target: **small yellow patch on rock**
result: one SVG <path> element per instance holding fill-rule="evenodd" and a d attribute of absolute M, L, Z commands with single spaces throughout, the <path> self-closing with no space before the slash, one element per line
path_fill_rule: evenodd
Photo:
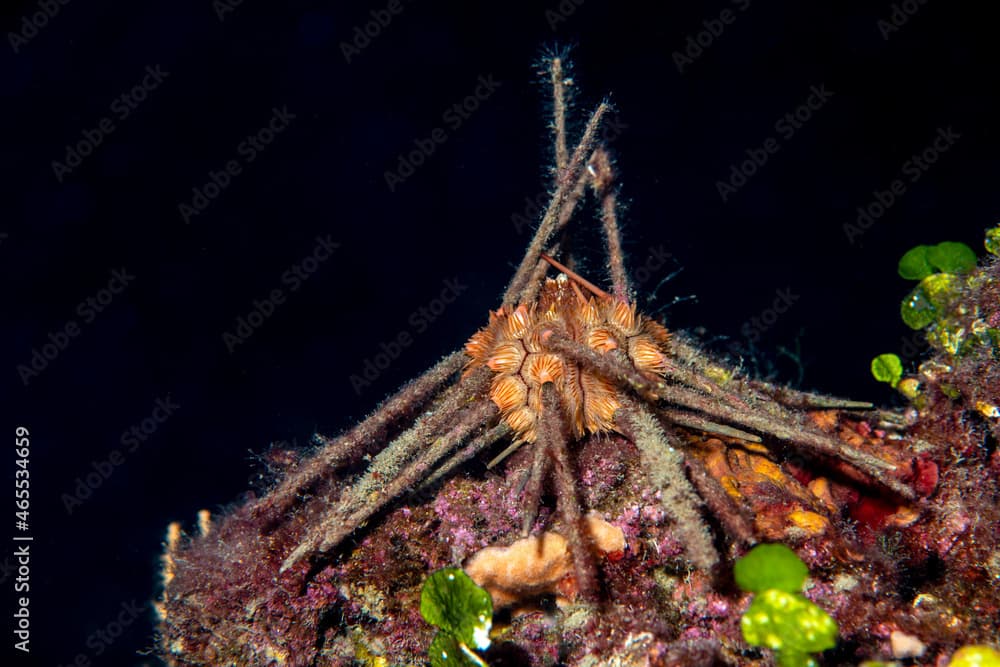
<path fill-rule="evenodd" d="M 753 464 L 753 470 L 757 473 L 773 481 L 777 484 L 783 486 L 786 481 L 786 476 L 778 465 L 768 459 L 761 457 L 755 457 Z"/>
<path fill-rule="evenodd" d="M 827 518 L 815 512 L 803 510 L 796 510 L 789 513 L 788 517 L 795 526 L 807 532 L 810 536 L 814 536 L 822 534 L 830 527 L 830 523 Z"/>

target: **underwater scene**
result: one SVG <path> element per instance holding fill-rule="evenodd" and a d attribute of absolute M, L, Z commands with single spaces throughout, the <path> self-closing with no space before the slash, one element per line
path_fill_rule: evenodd
<path fill-rule="evenodd" d="M 5 664 L 68 667 L 723 666 L 1000 667 L 1000 67 L 1000 51 L 983 11 L 918 1 L 812 7 L 741 0 L 660 7 L 566 0 L 517 7 L 392 0 L 370 3 L 151 2 L 133 6 L 36 1 L 5 6 L 8 212 L 0 222 L 0 256 L 11 304 L 4 328 L 12 373 L 3 413 L 16 439 L 6 466 L 12 510 L 0 568 L 9 625 Z"/>

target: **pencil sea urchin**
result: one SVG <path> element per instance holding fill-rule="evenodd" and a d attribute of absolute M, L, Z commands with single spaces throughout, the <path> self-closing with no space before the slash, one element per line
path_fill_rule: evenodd
<path fill-rule="evenodd" d="M 553 58 L 551 68 L 555 110 L 556 190 L 525 256 L 489 326 L 471 339 L 464 352 L 455 352 L 397 394 L 365 422 L 332 442 L 258 503 L 257 515 L 272 517 L 291 508 L 316 481 L 390 433 L 401 410 L 425 402 L 432 407 L 381 449 L 366 473 L 330 506 L 323 521 L 283 560 L 283 572 L 306 557 L 322 557 L 387 504 L 434 473 L 437 478 L 512 433 L 516 444 L 531 442 L 537 451 L 526 487 L 526 530 L 530 525 L 550 460 L 563 518 L 572 532 L 582 514 L 573 491 L 570 445 L 586 433 L 616 431 L 629 437 L 642 453 L 644 466 L 660 481 L 666 510 L 674 517 L 693 564 L 708 569 L 719 559 L 698 506 L 702 503 L 684 472 L 683 446 L 674 430 L 678 427 L 759 441 L 754 432 L 776 438 L 813 453 L 840 458 L 905 498 L 913 492 L 889 473 L 890 464 L 852 449 L 810 424 L 803 414 L 745 383 L 722 387 L 708 373 L 711 362 L 692 346 L 670 344 L 665 330 L 631 304 L 616 218 L 616 196 L 608 153 L 596 141 L 609 104 L 599 104 L 571 155 L 566 148 L 562 62 Z M 565 272 L 553 281 L 544 276 L 559 245 L 552 240 L 562 231 L 589 187 L 600 200 L 612 285 L 610 295 Z M 593 590 L 581 538 L 571 535 L 583 590 Z M 720 504 L 727 497 L 716 489 L 704 489 Z M 584 298 L 577 283 L 595 293 L 597 300 Z M 730 507 L 724 516 L 735 521 L 740 512 Z M 453 385 L 450 380 L 463 365 L 468 368 Z"/>
<path fill-rule="evenodd" d="M 566 142 L 563 62 L 553 57 L 549 68 L 554 99 L 555 188 L 549 205 L 500 305 L 463 349 L 450 354 L 383 403 L 372 415 L 336 439 L 321 438 L 318 451 L 292 465 L 275 487 L 214 527 L 206 518 L 201 526 L 203 536 L 215 530 L 217 546 L 198 557 L 197 568 L 218 570 L 209 585 L 194 575 L 179 585 L 178 572 L 195 561 L 173 529 L 164 559 L 167 584 L 160 607 L 164 652 L 180 664 L 215 664 L 219 661 L 291 660 L 283 646 L 316 646 L 316 631 L 291 625 L 279 632 L 269 620 L 266 640 L 248 630 L 246 618 L 227 618 L 224 598 L 245 600 L 238 613 L 253 616 L 266 607 L 271 618 L 301 618 L 294 605 L 323 605 L 323 595 L 303 594 L 336 556 L 336 549 L 387 506 L 416 488 L 427 488 L 505 439 L 512 442 L 489 463 L 492 468 L 520 446 L 533 448 L 522 481 L 522 533 L 533 530 L 547 482 L 555 492 L 558 512 L 573 558 L 577 591 L 587 600 L 598 597 L 599 579 L 586 534 L 576 453 L 587 438 L 623 437 L 634 446 L 649 484 L 657 491 L 691 565 L 707 572 L 721 559 L 716 546 L 727 541 L 744 546 L 757 540 L 754 524 L 740 504 L 741 492 L 712 475 L 701 458 L 689 454 L 689 440 L 708 435 L 751 447 L 760 442 L 837 464 L 851 475 L 904 500 L 915 496 L 899 463 L 852 445 L 820 428 L 810 413 L 818 409 L 864 409 L 871 406 L 778 388 L 737 375 L 636 309 L 627 277 L 617 223 L 614 176 L 607 151 L 597 141 L 609 104 L 599 103 L 571 153 Z M 557 262 L 560 236 L 589 189 L 597 198 L 607 246 L 611 290 L 606 293 Z M 351 482 L 343 479 L 368 454 L 371 464 Z M 277 589 L 267 596 L 254 588 L 257 580 Z M 232 572 L 234 559 L 250 569 L 246 575 Z M 207 615 L 229 629 L 204 626 Z M 189 645 L 205 645 L 194 658 Z M 554 265 L 560 271 L 553 279 L 546 275 Z M 776 483 L 773 494 L 786 492 Z"/>

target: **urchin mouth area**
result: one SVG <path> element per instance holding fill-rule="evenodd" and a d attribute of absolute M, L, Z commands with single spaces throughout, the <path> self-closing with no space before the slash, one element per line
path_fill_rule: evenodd
<path fill-rule="evenodd" d="M 549 344 L 553 337 L 564 338 L 602 355 L 620 351 L 639 372 L 662 375 L 667 365 L 665 345 L 669 337 L 664 328 L 636 312 L 636 305 L 610 299 L 586 298 L 564 273 L 555 278 L 546 280 L 536 301 L 530 304 L 520 304 L 509 313 L 502 308 L 492 313 L 487 327 L 475 334 L 465 347 L 470 359 L 466 372 L 484 366 L 494 373 L 488 396 L 499 410 L 503 421 L 514 431 L 516 444 L 536 442 L 538 435 L 538 421 L 542 413 L 542 386 L 552 384 L 559 399 L 562 415 L 572 438 L 579 439 L 585 435 L 616 431 L 614 413 L 623 406 L 615 382 L 585 364 L 550 349 Z"/>

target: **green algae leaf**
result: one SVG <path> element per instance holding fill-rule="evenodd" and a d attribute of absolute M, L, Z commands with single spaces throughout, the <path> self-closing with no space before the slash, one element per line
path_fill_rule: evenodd
<path fill-rule="evenodd" d="M 895 354 L 888 353 L 881 354 L 874 358 L 871 363 L 871 373 L 877 381 L 889 383 L 892 387 L 896 387 L 902 376 L 903 369 L 901 359 Z"/>
<path fill-rule="evenodd" d="M 420 607 L 421 613 L 427 622 L 441 629 L 443 634 L 448 634 L 460 645 L 484 650 L 490 643 L 489 634 L 492 624 L 492 601 L 488 592 L 476 585 L 468 575 L 458 568 L 445 568 L 432 574 L 422 587 Z"/>
<path fill-rule="evenodd" d="M 778 654 L 779 664 L 809 664 L 801 660 L 811 660 L 807 654 L 822 651 L 835 646 L 839 628 L 832 617 L 801 594 L 772 589 L 756 594 L 750 606 L 741 619 L 741 629 L 745 640 L 752 645 L 770 648 Z M 800 659 L 798 663 L 786 663 L 783 659 Z"/>
<path fill-rule="evenodd" d="M 902 318 L 907 325 L 914 329 L 919 330 L 940 319 L 959 297 L 963 281 L 958 276 L 948 273 L 936 273 L 922 279 L 919 283 L 902 302 L 900 312 Z"/>
<path fill-rule="evenodd" d="M 912 280 L 920 280 L 934 272 L 933 268 L 928 259 L 928 252 L 931 246 L 920 245 L 911 249 L 904 254 L 900 260 L 898 266 L 898 272 L 901 277 Z"/>
<path fill-rule="evenodd" d="M 984 246 L 988 253 L 996 256 L 1000 256 L 1000 226 L 998 226 L 986 231 L 984 241 Z"/>
<path fill-rule="evenodd" d="M 734 576 L 737 584 L 745 591 L 759 593 L 772 589 L 790 593 L 800 592 L 808 575 L 808 568 L 791 549 L 782 544 L 760 544 L 749 551 L 747 555 L 737 561 L 734 567 Z"/>
<path fill-rule="evenodd" d="M 967 273 L 976 267 L 977 259 L 973 250 L 964 243 L 956 242 L 943 242 L 927 249 L 927 259 L 929 263 L 940 271 L 946 273 Z"/>
<path fill-rule="evenodd" d="M 461 643 L 451 634 L 442 630 L 437 633 L 428 651 L 428 657 L 431 667 L 486 667 L 487 663 Z"/>
<path fill-rule="evenodd" d="M 947 667 L 1000 667 L 1000 653 L 989 646 L 985 645 L 970 645 L 962 647 L 953 656 Z"/>
<path fill-rule="evenodd" d="M 939 314 L 920 285 L 918 285 L 903 300 L 900 307 L 900 314 L 905 324 L 915 330 L 920 330 L 934 322 Z"/>

